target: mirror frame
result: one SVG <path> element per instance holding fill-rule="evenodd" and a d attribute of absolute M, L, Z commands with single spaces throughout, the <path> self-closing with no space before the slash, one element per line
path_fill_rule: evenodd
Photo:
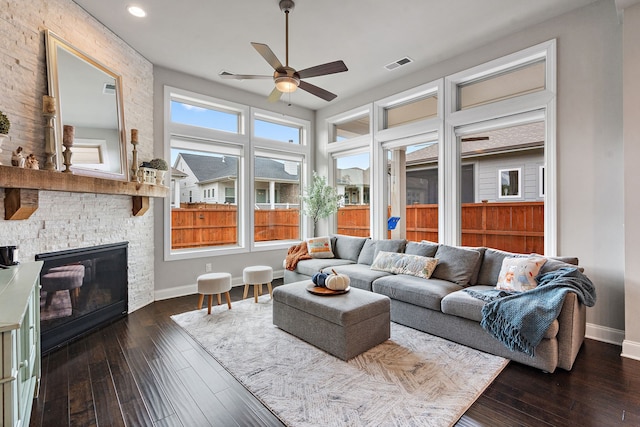
<path fill-rule="evenodd" d="M 91 176 L 115 180 L 129 181 L 129 171 L 127 155 L 127 149 L 126 132 L 124 124 L 124 112 L 122 78 L 119 74 L 70 44 L 50 30 L 45 29 L 46 60 L 49 96 L 54 98 L 56 107 L 55 126 L 55 138 L 56 156 L 55 163 L 57 171 L 64 170 L 63 159 L 63 126 L 59 84 L 58 61 L 57 49 L 61 48 L 114 79 L 116 91 L 116 101 L 119 141 L 119 155 L 121 167 L 119 173 L 88 168 L 84 168 L 80 165 L 72 165 L 71 168 L 74 174 Z"/>

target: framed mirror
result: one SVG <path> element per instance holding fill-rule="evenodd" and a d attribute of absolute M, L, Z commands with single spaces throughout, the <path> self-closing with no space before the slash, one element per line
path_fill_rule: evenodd
<path fill-rule="evenodd" d="M 119 180 L 128 180 L 128 173 L 121 76 L 115 72 L 74 47 L 47 29 L 45 34 L 49 95 L 54 97 L 56 103 L 55 132 L 56 157 L 55 161 L 57 170 L 63 170 L 63 125 L 75 126 L 75 136 L 72 148 L 71 168 L 74 174 L 86 175 Z"/>

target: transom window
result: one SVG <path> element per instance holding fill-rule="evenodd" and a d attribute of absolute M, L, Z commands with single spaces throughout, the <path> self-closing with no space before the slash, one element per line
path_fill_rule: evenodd
<path fill-rule="evenodd" d="M 398 105 L 391 106 L 384 109 L 384 128 L 387 129 L 412 123 L 427 119 L 432 117 L 436 117 L 438 113 L 438 100 L 437 95 L 430 96 L 414 100 Z"/>
<path fill-rule="evenodd" d="M 171 100 L 171 121 L 177 123 L 234 133 L 240 133 L 240 113 L 228 110 L 217 108 L 193 101 L 184 100 Z"/>

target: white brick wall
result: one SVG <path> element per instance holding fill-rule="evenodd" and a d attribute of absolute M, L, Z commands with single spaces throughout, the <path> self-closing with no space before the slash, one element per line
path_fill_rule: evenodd
<path fill-rule="evenodd" d="M 41 114 L 41 100 L 47 89 L 45 46 L 43 29 L 48 28 L 73 45 L 123 75 L 125 125 L 128 136 L 132 127 L 139 130 L 138 158 L 144 161 L 153 157 L 153 65 L 70 0 L 0 0 L 0 109 L 11 119 L 10 142 L 3 145 L 0 160 L 4 164 L 10 164 L 11 151 L 20 144 L 27 153 L 34 153 L 44 164 L 44 120 Z M 39 208 L 30 219 L 22 221 L 0 221 L 0 245 L 18 245 L 21 261 L 30 261 L 39 253 L 125 241 L 129 241 L 129 310 L 133 311 L 153 301 L 154 281 L 154 262 L 153 207 L 143 217 L 132 217 L 132 197 L 61 192 L 39 191 Z M 0 191 L 0 218 L 4 218 L 4 192 Z M 127 150 L 131 161 L 131 145 Z"/>

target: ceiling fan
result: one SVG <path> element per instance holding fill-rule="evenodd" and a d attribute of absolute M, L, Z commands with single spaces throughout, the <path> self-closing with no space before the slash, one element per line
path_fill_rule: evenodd
<path fill-rule="evenodd" d="M 283 93 L 290 93 L 295 91 L 298 87 L 303 90 L 321 98 L 327 101 L 333 100 L 337 95 L 319 87 L 302 80 L 302 79 L 349 71 L 344 62 L 340 60 L 304 69 L 299 71 L 289 66 L 289 58 L 288 45 L 289 37 L 288 32 L 289 20 L 288 22 L 289 14 L 294 8 L 295 4 L 293 0 L 280 0 L 279 5 L 280 9 L 284 12 L 286 24 L 286 62 L 284 66 L 273 52 L 266 44 L 252 42 L 251 44 L 257 51 L 275 70 L 273 76 L 263 75 L 246 75 L 234 74 L 224 71 L 219 74 L 221 78 L 242 80 L 247 79 L 266 79 L 273 78 L 275 87 L 267 99 L 271 102 L 277 102 Z"/>

